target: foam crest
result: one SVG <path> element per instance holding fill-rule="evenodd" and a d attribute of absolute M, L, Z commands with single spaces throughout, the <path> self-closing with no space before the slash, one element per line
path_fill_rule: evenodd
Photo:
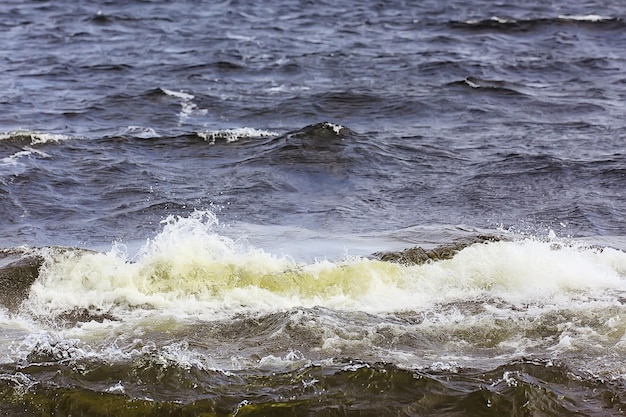
<path fill-rule="evenodd" d="M 611 289 L 622 290 L 626 289 L 625 272 L 626 253 L 608 248 L 601 250 L 579 245 L 561 245 L 546 241 L 528 240 L 513 242 L 497 242 L 475 245 L 465 248 L 450 260 L 429 264 L 415 270 L 418 281 L 435 282 L 445 288 L 452 290 L 486 291 L 509 298 L 522 297 L 539 298 L 548 297 L 560 292 Z"/>
<path fill-rule="evenodd" d="M 558 18 L 562 20 L 566 20 L 587 22 L 591 22 L 595 23 L 598 22 L 615 20 L 615 18 L 609 16 L 605 16 L 592 14 L 586 15 L 560 15 Z"/>
<path fill-rule="evenodd" d="M 213 144 L 218 140 L 223 140 L 228 143 L 235 142 L 243 138 L 248 138 L 271 137 L 279 135 L 275 132 L 245 127 L 241 128 L 224 129 L 213 131 L 209 131 L 197 132 L 198 136 L 207 142 Z"/>
<path fill-rule="evenodd" d="M 158 138 L 160 136 L 154 128 L 141 126 L 128 126 L 123 129 L 121 129 L 119 134 L 123 136 L 129 136 L 144 139 Z"/>
<path fill-rule="evenodd" d="M 162 88 L 160 90 L 168 96 L 176 98 L 180 100 L 180 108 L 178 125 L 181 126 L 186 122 L 197 109 L 197 105 L 193 103 L 194 95 L 180 91 L 175 91 Z M 206 111 L 199 111 L 202 113 L 206 113 Z"/>
<path fill-rule="evenodd" d="M 0 141 L 7 140 L 16 140 L 14 139 L 25 140 L 23 139 L 30 141 L 30 144 L 33 145 L 43 144 L 52 142 L 57 143 L 59 142 L 73 139 L 71 136 L 41 132 L 25 130 L 16 130 L 8 132 L 4 133 L 0 133 Z"/>
<path fill-rule="evenodd" d="M 328 122 L 324 122 L 321 127 L 333 129 L 332 130 L 336 133 L 334 134 L 339 135 L 342 129 L 345 129 L 345 127 L 341 125 Z"/>
<path fill-rule="evenodd" d="M 9 156 L 0 159 L 0 175 L 18 175 L 24 172 L 26 168 L 24 160 L 32 158 L 35 159 L 43 159 L 50 158 L 50 155 L 33 147 L 40 144 L 55 143 L 72 139 L 70 136 L 29 131 L 14 131 L 6 133 L 0 133 L 0 141 L 7 140 L 15 140 L 29 143 L 23 146 L 22 149 Z"/>
<path fill-rule="evenodd" d="M 567 245 L 531 240 L 477 244 L 463 249 L 452 259 L 423 265 L 407 266 L 361 258 L 346 258 L 339 262 L 321 261 L 300 264 L 287 256 L 277 256 L 216 233 L 217 219 L 212 212 L 198 212 L 186 218 L 172 217 L 165 220 L 162 232 L 147 242 L 132 260 L 123 246 L 116 245 L 107 253 L 49 250 L 38 280 L 32 287 L 27 305 L 38 314 L 53 314 L 74 309 L 118 313 L 157 310 L 171 314 L 210 316 L 217 314 L 231 315 L 243 311 L 277 311 L 299 306 L 310 307 L 319 306 L 348 311 L 389 312 L 427 308 L 440 304 L 495 298 L 515 305 L 546 302 L 567 305 L 574 299 L 586 300 L 593 299 L 614 303 L 626 294 L 626 252 L 607 248 L 601 250 L 573 244 Z"/>

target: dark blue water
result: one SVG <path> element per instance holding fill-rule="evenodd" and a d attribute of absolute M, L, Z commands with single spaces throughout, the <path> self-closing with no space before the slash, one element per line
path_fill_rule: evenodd
<path fill-rule="evenodd" d="M 477 0 L 406 2 L 318 2 L 273 0 L 261 3 L 180 1 L 5 1 L 0 8 L 0 257 L 0 411 L 13 415 L 236 415 L 622 415 L 624 408 L 626 306 L 626 118 L 626 5 L 612 1 L 560 2 L 493 2 Z M 366 260 L 373 252 L 453 244 L 462 252 L 424 265 L 401 266 Z"/>

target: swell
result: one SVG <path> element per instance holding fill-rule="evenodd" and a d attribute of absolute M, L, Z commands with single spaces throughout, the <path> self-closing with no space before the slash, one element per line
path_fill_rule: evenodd
<path fill-rule="evenodd" d="M 582 128 L 589 151 L 569 150 L 571 127 L 580 128 L 578 124 L 558 123 L 558 135 L 547 144 L 532 138 L 546 134 L 542 125 L 530 134 L 512 125 L 513 139 L 507 136 L 484 139 L 484 126 L 458 126 L 470 137 L 462 144 L 453 145 L 448 135 L 457 135 L 455 128 L 438 136 L 413 134 L 405 136 L 363 132 L 336 123 L 322 122 L 287 131 L 247 128 L 182 130 L 180 135 L 164 135 L 149 127 L 129 126 L 117 134 L 89 140 L 73 140 L 29 131 L 8 133 L 2 142 L 6 157 L 2 161 L 0 185 L 7 245 L 75 245 L 76 240 L 97 241 L 132 240 L 156 233 L 158 222 L 170 214 L 183 214 L 220 206 L 227 221 L 237 218 L 256 223 L 300 224 L 309 228 L 371 231 L 403 227 L 409 224 L 456 223 L 460 217 L 473 226 L 493 228 L 497 224 L 520 227 L 520 222 L 533 222 L 536 234 L 542 227 L 557 229 L 561 223 L 570 226 L 563 232 L 573 236 L 622 235 L 624 211 L 618 202 L 623 183 L 623 156 L 610 152 L 619 139 L 607 136 L 599 147 L 594 135 L 608 135 L 597 129 Z M 523 94 L 523 89 L 513 83 L 468 77 L 461 87 L 475 95 Z M 18 236 L 27 236 L 32 240 L 20 241 Z M 158 88 L 158 96 L 168 95 Z"/>
<path fill-rule="evenodd" d="M 621 167 L 624 158 L 615 154 L 612 158 L 587 158 L 583 155 L 573 155 L 567 159 L 535 152 L 504 152 L 500 151 L 489 157 L 489 162 L 480 162 L 473 165 L 459 194 L 468 204 L 476 204 L 485 208 L 498 206 L 497 200 L 504 198 L 517 202 L 517 208 L 523 208 L 528 205 L 527 196 L 533 196 L 533 205 L 527 212 L 526 216 L 536 224 L 550 224 L 557 218 L 575 234 L 579 230 L 587 230 L 589 234 L 620 234 L 623 227 L 623 208 L 619 205 L 608 204 L 604 206 L 601 202 L 611 198 L 623 187 L 624 179 Z M 603 216 L 611 221 L 600 221 Z M 592 194 L 588 190 L 595 190 Z"/>
<path fill-rule="evenodd" d="M 327 122 L 316 123 L 298 130 L 254 144 L 254 148 L 259 149 L 256 154 L 240 162 L 245 165 L 280 166 L 286 166 L 291 167 L 299 165 L 335 164 L 339 165 L 353 163 L 366 152 L 359 152 L 359 143 L 364 145 L 355 132 L 343 126 Z"/>

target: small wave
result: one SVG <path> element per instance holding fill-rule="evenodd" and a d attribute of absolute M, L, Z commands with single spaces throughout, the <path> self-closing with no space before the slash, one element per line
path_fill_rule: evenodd
<path fill-rule="evenodd" d="M 306 167 L 315 166 L 317 170 L 324 169 L 339 170 L 353 162 L 368 160 L 372 163 L 377 151 L 368 144 L 362 144 L 357 133 L 346 127 L 336 123 L 326 122 L 320 122 L 280 135 L 271 138 L 260 146 L 258 154 L 241 162 L 247 164 L 265 164 L 295 167 L 306 169 Z M 321 168 L 318 164 L 326 164 Z"/>
<path fill-rule="evenodd" d="M 143 139 L 149 139 L 156 138 L 160 137 L 156 130 L 150 127 L 136 126 L 127 126 L 126 128 L 122 129 L 119 133 L 120 136 L 128 136 Z"/>
<path fill-rule="evenodd" d="M 342 125 L 325 121 L 323 122 L 307 126 L 300 130 L 288 134 L 288 136 L 293 137 L 303 137 L 307 136 L 315 138 L 317 137 L 322 138 L 328 138 L 329 136 L 340 137 L 353 133 L 350 129 Z"/>
<path fill-rule="evenodd" d="M 164 88 L 160 88 L 161 91 L 166 95 L 182 99 L 183 100 L 191 100 L 195 98 L 195 96 L 191 94 L 180 91 L 176 91 L 170 90 Z"/>
<path fill-rule="evenodd" d="M 74 137 L 64 135 L 25 130 L 17 130 L 4 133 L 0 133 L 0 142 L 4 142 L 14 148 L 12 154 L 0 158 L 0 176 L 11 175 L 19 175 L 23 173 L 26 167 L 23 161 L 24 158 L 30 158 L 43 159 L 50 158 L 49 154 L 38 148 L 38 147 L 46 145 L 54 144 L 75 139 Z"/>
<path fill-rule="evenodd" d="M 120 22 L 124 22 L 153 21 L 159 21 L 172 22 L 172 18 L 166 15 L 151 16 L 141 15 L 134 16 L 133 14 L 114 14 L 107 12 L 106 13 L 98 9 L 96 13 L 84 19 L 85 21 L 100 25 L 109 25 L 113 23 Z"/>
<path fill-rule="evenodd" d="M 25 169 L 24 165 L 19 160 L 23 158 L 28 158 L 33 156 L 37 158 L 48 158 L 51 156 L 46 153 L 26 145 L 23 149 L 7 157 L 0 159 L 0 175 L 5 174 L 5 171 L 11 175 L 18 175 L 22 173 Z M 6 171 L 1 168 L 6 168 Z"/>
<path fill-rule="evenodd" d="M 591 25 L 616 29 L 623 28 L 623 23 L 622 19 L 614 17 L 590 14 L 588 15 L 561 15 L 557 17 L 530 18 L 524 19 L 518 19 L 507 17 L 493 16 L 487 19 L 475 19 L 464 21 L 453 21 L 449 22 L 449 26 L 454 29 L 463 29 L 467 30 L 515 32 L 524 32 L 548 27 L 579 24 L 584 25 Z"/>
<path fill-rule="evenodd" d="M 521 88 L 519 87 L 514 88 L 512 84 L 506 81 L 482 79 L 477 77 L 469 76 L 461 81 L 450 84 L 455 85 L 459 85 L 469 87 L 474 90 L 479 90 L 481 91 L 495 93 L 518 96 L 525 96 L 526 94 L 518 90 Z"/>
<path fill-rule="evenodd" d="M 362 114 L 368 110 L 377 113 L 384 106 L 388 105 L 388 99 L 372 92 L 342 91 L 340 90 L 314 94 L 308 99 L 313 103 L 313 107 L 317 110 L 319 115 L 331 114 L 335 117 L 352 117 L 355 113 Z"/>
<path fill-rule="evenodd" d="M 510 18 L 506 18 L 495 16 L 490 17 L 492 18 L 484 19 L 473 19 L 465 21 L 453 21 L 449 22 L 449 26 L 455 29 L 478 30 L 493 30 L 522 31 L 528 30 L 541 23 L 544 19 L 521 20 Z"/>
<path fill-rule="evenodd" d="M 561 15 L 557 18 L 564 21 L 570 21 L 589 22 L 593 23 L 602 22 L 615 22 L 620 19 L 614 17 L 597 15 L 593 14 L 587 15 Z"/>
<path fill-rule="evenodd" d="M 57 143 L 74 139 L 74 137 L 60 134 L 56 134 L 26 130 L 16 130 L 4 133 L 0 133 L 0 141 L 7 141 L 26 142 L 31 146 L 50 143 Z"/>
<path fill-rule="evenodd" d="M 245 127 L 241 128 L 225 129 L 210 131 L 204 131 L 196 132 L 197 135 L 205 141 L 213 144 L 219 140 L 223 140 L 227 143 L 231 143 L 246 138 L 261 138 L 278 136 L 278 133 L 272 132 L 267 130 L 263 130 Z"/>

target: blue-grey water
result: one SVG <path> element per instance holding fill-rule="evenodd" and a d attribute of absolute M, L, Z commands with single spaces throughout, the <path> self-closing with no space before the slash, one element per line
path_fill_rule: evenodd
<path fill-rule="evenodd" d="M 0 414 L 34 416 L 63 415 L 384 415 L 499 416 L 624 415 L 626 408 L 626 5 L 613 1 L 566 2 L 461 0 L 412 2 L 298 1 L 8 1 L 0 6 L 0 370 Z M 419 264 L 394 263 L 373 254 L 419 246 L 426 251 L 457 244 L 454 254 Z"/>

